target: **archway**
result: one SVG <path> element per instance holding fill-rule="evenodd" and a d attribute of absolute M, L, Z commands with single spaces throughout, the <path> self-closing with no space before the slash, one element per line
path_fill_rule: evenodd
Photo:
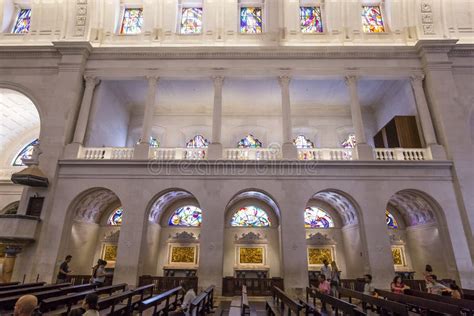
<path fill-rule="evenodd" d="M 201 225 L 203 217 L 205 218 L 205 210 L 201 210 L 198 202 L 192 193 L 181 189 L 170 189 L 156 195 L 152 200 L 149 207 L 148 218 L 148 223 L 145 236 L 146 242 L 142 243 L 143 247 L 142 251 L 144 260 L 142 274 L 163 277 L 174 277 L 177 285 L 180 278 L 196 276 L 199 265 L 199 241 Z M 158 290 L 165 290 L 167 286 L 158 282 Z"/>
<path fill-rule="evenodd" d="M 317 278 L 325 258 L 328 262 L 335 261 L 341 273 L 341 278 L 356 278 L 368 272 L 364 270 L 366 259 L 364 255 L 366 247 L 360 228 L 359 212 L 358 208 L 351 198 L 346 194 L 337 190 L 329 189 L 318 192 L 313 195 L 308 202 L 304 213 L 304 226 L 306 231 L 307 253 L 307 259 L 310 282 Z"/>
<path fill-rule="evenodd" d="M 70 264 L 71 269 L 78 280 L 73 281 L 77 283 L 87 282 L 91 274 L 91 267 L 100 259 L 107 261 L 106 270 L 112 274 L 115 267 L 122 217 L 126 215 L 126 211 L 122 207 L 121 202 L 117 195 L 111 190 L 104 188 L 94 188 L 86 191 L 79 195 L 71 205 L 70 210 L 70 231 L 63 254 L 73 256 L 72 260 Z M 65 258 L 59 258 L 60 261 Z"/>
<path fill-rule="evenodd" d="M 387 219 L 387 227 L 390 238 L 395 271 L 408 277 L 422 279 L 426 264 L 430 264 L 434 268 L 434 272 L 440 279 L 450 277 L 450 269 L 448 262 L 455 262 L 453 254 L 444 230 L 445 225 L 445 218 L 442 211 L 436 202 L 426 194 L 416 190 L 407 189 L 398 192 L 393 195 L 388 202 L 385 217 L 389 214 L 393 216 L 393 220 Z"/>

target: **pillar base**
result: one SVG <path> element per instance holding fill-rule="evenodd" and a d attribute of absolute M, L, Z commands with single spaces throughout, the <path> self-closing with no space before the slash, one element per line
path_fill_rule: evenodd
<path fill-rule="evenodd" d="M 140 143 L 136 145 L 135 144 L 133 158 L 135 159 L 144 160 L 148 160 L 149 158 L 149 149 L 150 147 L 148 143 Z"/>
<path fill-rule="evenodd" d="M 286 142 L 288 143 L 283 143 L 282 148 L 282 157 L 283 159 L 292 160 L 297 160 L 298 158 L 298 154 L 296 146 L 292 143 L 290 142 Z"/>
<path fill-rule="evenodd" d="M 355 160 L 374 160 L 374 154 L 372 146 L 368 144 L 357 144 L 355 148 L 354 147 L 353 158 Z"/>
<path fill-rule="evenodd" d="M 80 158 L 79 155 L 80 151 L 82 147 L 82 144 L 73 142 L 67 145 L 66 146 L 64 150 L 63 155 L 64 159 L 76 159 Z"/>
<path fill-rule="evenodd" d="M 446 152 L 443 146 L 438 144 L 431 144 L 427 146 L 430 149 L 433 161 L 434 160 L 446 160 L 447 158 Z"/>
<path fill-rule="evenodd" d="M 209 143 L 207 154 L 208 152 L 208 160 L 218 160 L 223 158 L 223 147 L 221 143 L 211 143 L 210 145 Z"/>

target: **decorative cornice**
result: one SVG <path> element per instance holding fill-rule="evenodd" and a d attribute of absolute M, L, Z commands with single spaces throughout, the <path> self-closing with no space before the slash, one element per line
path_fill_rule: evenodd
<path fill-rule="evenodd" d="M 198 243 L 199 241 L 199 236 L 195 236 L 194 233 L 191 233 L 184 231 L 183 232 L 177 233 L 174 236 L 170 235 L 169 234 L 168 242 L 171 243 Z"/>
<path fill-rule="evenodd" d="M 335 245 L 336 243 L 333 239 L 329 237 L 325 234 L 323 235 L 322 233 L 318 232 L 317 233 L 309 235 L 306 240 L 307 244 L 312 245 Z"/>
<path fill-rule="evenodd" d="M 237 235 L 234 236 L 234 243 L 237 244 L 264 244 L 268 243 L 266 236 L 261 236 L 260 234 L 252 232 L 247 232 L 249 233 L 242 233 L 240 237 Z"/>

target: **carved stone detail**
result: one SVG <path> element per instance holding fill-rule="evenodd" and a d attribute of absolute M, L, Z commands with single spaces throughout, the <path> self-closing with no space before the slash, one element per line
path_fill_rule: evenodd
<path fill-rule="evenodd" d="M 170 235 L 169 234 L 168 241 L 168 242 L 177 243 L 198 243 L 199 241 L 199 236 L 195 236 L 194 233 L 191 233 L 184 231 L 183 232 L 177 233 L 174 236 Z"/>
<path fill-rule="evenodd" d="M 268 243 L 266 236 L 262 236 L 253 232 L 248 232 L 250 233 L 243 233 L 240 237 L 237 235 L 235 235 L 234 240 L 235 238 L 234 242 L 238 244 L 253 244 L 258 243 L 256 244 Z"/>
<path fill-rule="evenodd" d="M 75 27 L 75 31 L 74 36 L 81 37 L 85 35 L 86 26 L 87 20 L 87 0 L 77 0 L 76 2 L 76 6 Z"/>
<path fill-rule="evenodd" d="M 306 238 L 307 244 L 314 245 L 333 245 L 337 243 L 332 239 L 325 234 L 323 235 L 322 233 L 318 232 L 319 233 L 311 234 Z"/>
<path fill-rule="evenodd" d="M 118 243 L 120 234 L 120 230 L 115 230 L 117 231 L 113 231 L 108 234 L 105 235 L 103 239 L 104 242 L 114 243 Z"/>

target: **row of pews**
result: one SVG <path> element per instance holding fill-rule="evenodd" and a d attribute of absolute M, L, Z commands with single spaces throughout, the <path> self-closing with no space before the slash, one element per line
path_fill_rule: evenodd
<path fill-rule="evenodd" d="M 38 312 L 44 315 L 67 315 L 72 311 L 81 308 L 81 303 L 88 294 L 95 293 L 99 296 L 98 306 L 101 315 L 130 315 L 141 314 L 152 315 L 167 315 L 181 304 L 184 297 L 183 289 L 179 286 L 170 290 L 154 295 L 153 284 L 145 285 L 132 290 L 128 289 L 127 284 L 120 284 L 102 287 L 97 287 L 92 284 L 72 285 L 68 283 L 48 285 L 41 281 L 41 283 L 15 284 L 4 285 L 0 286 L 0 315 L 12 315 L 15 303 L 23 295 L 30 294 L 38 297 Z M 189 315 L 196 316 L 202 316 L 212 312 L 214 307 L 214 287 L 212 286 L 197 295 L 190 305 L 189 310 Z"/>

